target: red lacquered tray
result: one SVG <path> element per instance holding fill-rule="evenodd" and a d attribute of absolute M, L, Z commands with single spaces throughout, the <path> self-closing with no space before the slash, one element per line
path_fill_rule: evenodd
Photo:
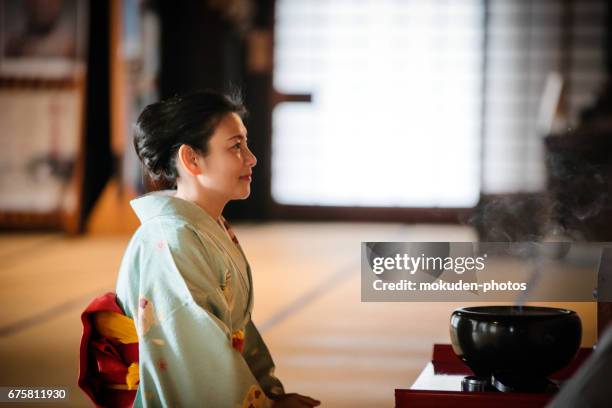
<path fill-rule="evenodd" d="M 454 408 L 473 407 L 520 408 L 538 408 L 543 407 L 553 398 L 555 394 L 545 393 L 512 393 L 490 392 L 461 392 L 461 380 L 468 375 L 474 375 L 471 371 L 454 353 L 451 346 L 447 344 L 434 344 L 432 361 L 426 366 L 410 389 L 395 389 L 395 395 L 396 407 L 425 408 L 434 408 L 450 406 Z M 581 348 L 572 362 L 566 367 L 553 374 L 550 378 L 555 380 L 562 381 L 569 378 L 592 352 L 591 348 Z"/>

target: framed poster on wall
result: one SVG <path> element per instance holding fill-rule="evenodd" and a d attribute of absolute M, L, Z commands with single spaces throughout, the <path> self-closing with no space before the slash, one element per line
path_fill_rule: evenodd
<path fill-rule="evenodd" d="M 3 147 L 0 153 L 0 223 L 6 226 L 19 227 L 57 227 L 76 232 L 78 221 L 82 169 L 83 87 L 59 81 L 44 84 L 40 87 L 8 86 L 0 80 L 0 108 L 0 120 L 3 130 L 0 134 L 0 143 Z"/>

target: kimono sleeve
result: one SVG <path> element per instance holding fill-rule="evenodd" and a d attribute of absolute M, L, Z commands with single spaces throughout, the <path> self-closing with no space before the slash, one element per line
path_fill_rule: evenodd
<path fill-rule="evenodd" d="M 140 384 L 134 406 L 153 407 L 191 406 L 232 407 L 269 407 L 271 403 L 263 394 L 256 379 L 240 353 L 233 349 L 225 332 L 220 328 L 221 322 L 194 302 L 190 301 L 158 325 L 152 326 L 140 343 Z"/>
<path fill-rule="evenodd" d="M 284 394 L 284 389 L 282 384 L 278 378 L 274 375 L 275 366 L 268 349 L 254 323 L 250 320 L 245 329 L 245 348 L 243 352 L 244 357 L 253 374 L 268 397 L 272 398 Z"/>

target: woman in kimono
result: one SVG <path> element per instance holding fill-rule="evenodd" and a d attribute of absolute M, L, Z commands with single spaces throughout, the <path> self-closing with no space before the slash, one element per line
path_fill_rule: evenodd
<path fill-rule="evenodd" d="M 177 186 L 175 190 L 148 194 L 132 201 L 131 205 L 142 223 L 131 240 L 122 261 L 116 289 L 118 302 L 127 316 L 134 319 L 139 341 L 139 384 L 134 406 L 195 407 L 311 407 L 319 405 L 319 401 L 297 394 L 286 394 L 281 383 L 274 375 L 274 364 L 266 346 L 251 319 L 253 292 L 251 270 L 237 239 L 221 213 L 230 200 L 245 199 L 249 196 L 252 170 L 257 160 L 247 146 L 247 132 L 241 118 L 245 111 L 241 102 L 224 95 L 206 91 L 183 97 L 176 97 L 147 106 L 139 117 L 135 129 L 134 144 L 140 160 L 154 179 L 163 179 Z"/>

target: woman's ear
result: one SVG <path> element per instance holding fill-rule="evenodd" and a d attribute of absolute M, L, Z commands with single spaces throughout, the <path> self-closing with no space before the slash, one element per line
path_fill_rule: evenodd
<path fill-rule="evenodd" d="M 202 174 L 202 169 L 200 164 L 199 155 L 193 148 L 183 143 L 179 148 L 177 157 L 180 168 L 181 167 L 189 174 L 194 176 Z"/>

